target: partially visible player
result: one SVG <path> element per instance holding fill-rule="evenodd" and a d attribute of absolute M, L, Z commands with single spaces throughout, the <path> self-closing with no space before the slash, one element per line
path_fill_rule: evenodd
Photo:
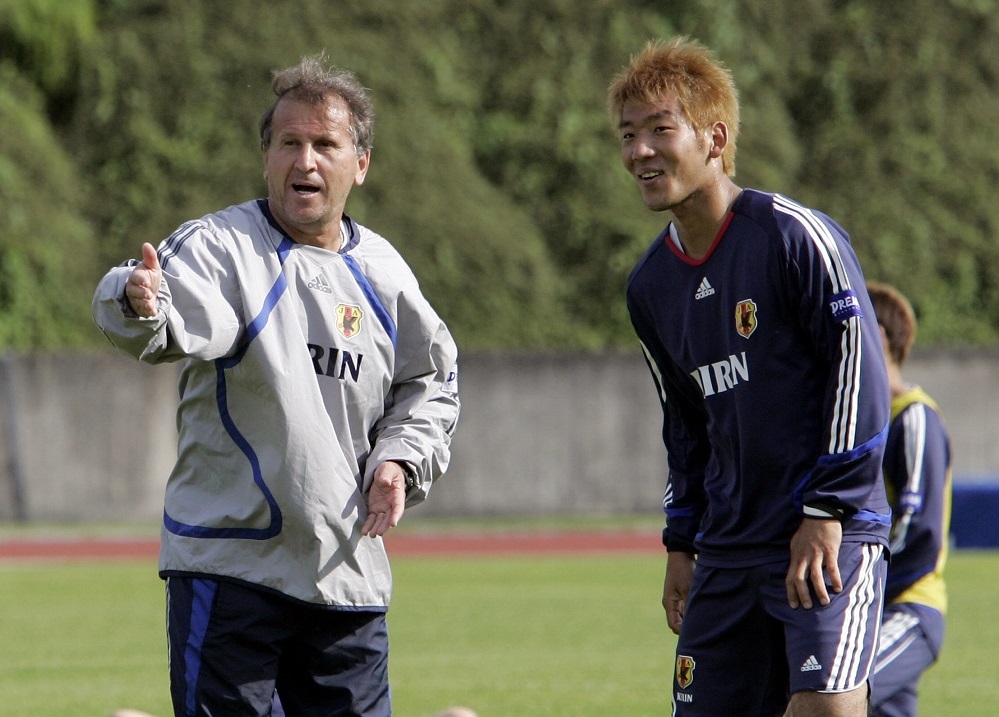
<path fill-rule="evenodd" d="M 667 563 L 662 601 L 670 628 L 679 634 L 673 690 L 673 717 L 763 716 L 864 717 L 882 607 L 890 517 L 881 472 L 889 399 L 881 342 L 860 266 L 843 229 L 827 216 L 786 197 L 739 187 L 732 181 L 739 124 L 738 95 L 730 73 L 702 44 L 681 37 L 669 43 L 649 43 L 611 84 L 608 104 L 619 132 L 621 159 L 650 210 L 672 212 L 672 219 L 632 272 L 627 289 L 628 307 L 662 402 L 669 472 L 665 494 Z"/>
<path fill-rule="evenodd" d="M 936 403 L 920 388 L 906 382 L 901 372 L 918 329 L 911 303 L 892 286 L 869 281 L 868 290 L 882 332 L 891 396 L 891 421 L 883 465 L 889 499 L 893 508 L 891 555 L 886 587 L 886 601 L 878 654 L 872 678 L 872 714 L 876 717 L 914 717 L 917 713 L 918 684 L 923 672 L 936 662 L 943 642 L 947 601 L 943 572 L 947 554 L 951 504 L 951 452 L 949 438 Z"/>

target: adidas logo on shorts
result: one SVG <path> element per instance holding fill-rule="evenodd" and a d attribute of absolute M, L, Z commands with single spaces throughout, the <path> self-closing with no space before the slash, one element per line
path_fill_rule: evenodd
<path fill-rule="evenodd" d="M 804 663 L 799 670 L 802 672 L 821 670 L 822 666 L 818 662 L 814 655 L 811 655 Z"/>

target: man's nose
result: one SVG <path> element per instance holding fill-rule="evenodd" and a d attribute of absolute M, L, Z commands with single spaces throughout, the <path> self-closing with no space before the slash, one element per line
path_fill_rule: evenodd
<path fill-rule="evenodd" d="M 303 171 L 310 171 L 316 167 L 316 153 L 310 144 L 303 144 L 296 159 L 296 167 Z"/>
<path fill-rule="evenodd" d="M 632 145 L 631 152 L 632 158 L 646 158 L 655 155 L 655 150 L 649 142 L 642 137 L 638 137 Z"/>

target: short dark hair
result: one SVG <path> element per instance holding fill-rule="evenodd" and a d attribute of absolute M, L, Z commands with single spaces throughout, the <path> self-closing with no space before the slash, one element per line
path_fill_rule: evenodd
<path fill-rule="evenodd" d="M 298 65 L 273 72 L 272 89 L 277 98 L 263 114 L 259 123 L 261 148 L 265 150 L 270 146 L 273 117 L 279 102 L 285 98 L 312 103 L 317 105 L 325 103 L 331 96 L 341 97 L 347 105 L 350 112 L 350 129 L 358 157 L 373 147 L 374 117 L 373 104 L 366 89 L 354 74 L 348 70 L 332 66 L 327 69 L 325 56 L 321 54 L 302 58 Z"/>
<path fill-rule="evenodd" d="M 906 297 L 891 285 L 870 281 L 866 285 L 879 324 L 885 331 L 890 356 L 899 366 L 903 365 L 915 340 L 917 325 L 914 310 Z"/>

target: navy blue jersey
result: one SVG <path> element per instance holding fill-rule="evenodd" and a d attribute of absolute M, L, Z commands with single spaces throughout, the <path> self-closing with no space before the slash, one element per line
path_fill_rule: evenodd
<path fill-rule="evenodd" d="M 699 553 L 700 561 L 717 567 L 754 565 L 788 558 L 790 540 L 804 516 L 839 518 L 843 522 L 844 539 L 888 544 L 890 513 L 881 472 L 890 400 L 879 329 L 866 290 L 863 275 L 846 233 L 828 217 L 781 196 L 743 190 L 709 252 L 697 261 L 685 255 L 667 227 L 635 268 L 628 281 L 627 300 L 632 321 L 659 390 L 664 412 L 663 434 L 669 467 L 664 503 L 667 519 L 664 541 L 668 549 Z"/>
<path fill-rule="evenodd" d="M 891 405 L 891 421 L 883 463 L 887 491 L 894 513 L 891 540 L 892 558 L 886 586 L 886 601 L 918 603 L 946 613 L 946 592 L 943 576 L 951 512 L 951 489 L 952 481 L 951 452 L 948 434 L 934 401 L 917 386 L 894 398 Z"/>

